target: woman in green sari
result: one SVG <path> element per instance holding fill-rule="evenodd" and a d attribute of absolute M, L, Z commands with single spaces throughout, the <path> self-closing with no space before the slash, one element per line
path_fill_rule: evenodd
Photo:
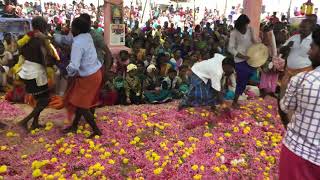
<path fill-rule="evenodd" d="M 159 78 L 159 74 L 157 68 L 155 67 L 156 66 L 152 64 L 148 66 L 147 71 L 147 77 L 144 84 L 144 93 L 145 101 L 151 104 L 162 103 L 172 100 L 172 95 L 170 91 L 170 90 L 165 89 L 161 88 L 161 79 Z"/>

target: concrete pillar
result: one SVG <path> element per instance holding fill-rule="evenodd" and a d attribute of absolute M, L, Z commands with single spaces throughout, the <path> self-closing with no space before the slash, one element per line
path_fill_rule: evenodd
<path fill-rule="evenodd" d="M 250 26 L 254 29 L 257 36 L 258 36 L 260 27 L 260 18 L 262 6 L 262 0 L 244 0 L 243 3 L 244 10 L 244 14 L 245 14 L 249 17 L 251 21 Z"/>
<path fill-rule="evenodd" d="M 114 46 L 110 45 L 110 25 L 112 22 L 111 15 L 112 17 L 112 11 L 111 7 L 112 5 L 116 5 L 123 6 L 123 0 L 105 0 L 104 3 L 104 37 L 105 41 L 111 52 L 114 58 L 121 50 L 126 50 L 130 51 L 130 49 L 124 46 Z M 123 13 L 122 14 L 123 16 Z"/>

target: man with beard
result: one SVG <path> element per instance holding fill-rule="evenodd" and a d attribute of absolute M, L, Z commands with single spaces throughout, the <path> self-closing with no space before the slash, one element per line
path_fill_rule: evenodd
<path fill-rule="evenodd" d="M 303 179 L 314 180 L 319 179 L 320 169 L 320 120 L 319 122 L 320 114 L 320 55 L 320 29 L 316 29 L 313 33 L 311 47 L 308 54 L 312 64 L 313 70 L 308 72 L 303 72 L 293 77 L 292 77 L 285 94 L 280 103 L 281 110 L 285 112 L 292 111 L 294 112 L 291 120 L 288 126 L 287 131 L 284 137 L 282 150 L 280 158 L 280 175 L 279 179 L 286 180 L 294 180 Z"/>

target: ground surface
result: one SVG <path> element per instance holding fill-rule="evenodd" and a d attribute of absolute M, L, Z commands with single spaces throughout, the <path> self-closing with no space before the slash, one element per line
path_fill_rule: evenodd
<path fill-rule="evenodd" d="M 0 175 L 6 179 L 30 179 L 34 177 L 51 179 L 78 177 L 86 177 L 86 179 L 126 179 L 130 178 L 159 179 L 247 179 L 251 177 L 255 179 L 269 178 L 273 179 L 277 177 L 277 168 L 283 130 L 279 119 L 276 114 L 276 102 L 272 98 L 264 101 L 258 100 L 249 101 L 242 107 L 241 111 L 232 111 L 232 119 L 218 118 L 206 109 L 188 109 L 180 112 L 176 111 L 177 103 L 172 103 L 161 105 L 121 106 L 108 107 L 97 110 L 98 126 L 102 129 L 103 135 L 92 140 L 88 140 L 84 137 L 89 135 L 90 130 L 87 125 L 82 125 L 76 134 L 63 135 L 61 131 L 64 125 L 65 111 L 46 110 L 41 117 L 41 121 L 46 124 L 46 129 L 27 133 L 13 123 L 24 118 L 22 117 L 32 109 L 24 105 L 10 105 L 3 101 L 0 102 L 0 120 L 9 125 L 9 129 L 0 132 Z M 202 125 L 204 121 L 210 122 Z"/>

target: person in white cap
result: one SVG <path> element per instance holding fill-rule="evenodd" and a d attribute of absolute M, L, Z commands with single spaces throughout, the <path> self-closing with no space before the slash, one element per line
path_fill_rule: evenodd
<path fill-rule="evenodd" d="M 154 104 L 157 103 L 163 103 L 173 99 L 170 91 L 165 89 L 161 88 L 161 80 L 159 75 L 159 71 L 157 69 L 155 65 L 152 64 L 147 67 L 147 77 L 144 84 L 144 93 L 145 101 L 148 103 Z"/>
<path fill-rule="evenodd" d="M 127 73 L 124 84 L 126 99 L 127 104 L 138 104 L 142 103 L 142 88 L 141 86 L 142 84 L 137 75 L 137 71 L 138 67 L 134 64 L 129 64 L 127 67 Z"/>

